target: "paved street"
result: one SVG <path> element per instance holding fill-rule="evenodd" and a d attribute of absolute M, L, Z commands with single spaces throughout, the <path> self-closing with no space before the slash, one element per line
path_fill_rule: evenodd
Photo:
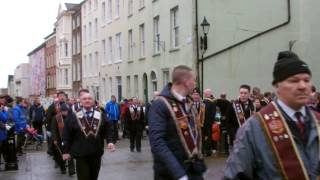
<path fill-rule="evenodd" d="M 149 145 L 147 140 L 143 140 L 143 144 L 142 153 L 136 153 L 138 152 L 130 153 L 128 147 L 129 141 L 126 139 L 120 141 L 117 145 L 117 149 L 115 153 L 106 152 L 103 157 L 99 178 L 101 180 L 152 180 L 153 176 L 152 165 L 152 159 Z M 72 180 L 77 178 L 66 175 L 61 175 L 59 169 L 55 169 L 53 160 L 46 154 L 45 150 L 36 152 L 33 150 L 28 150 L 26 154 L 19 157 L 19 170 L 8 172 L 3 170 L 3 165 L 1 166 L 0 177 L 1 180 Z M 209 169 L 205 175 L 205 179 L 216 180 L 220 179 L 225 160 L 223 157 L 213 157 L 206 160 Z"/>

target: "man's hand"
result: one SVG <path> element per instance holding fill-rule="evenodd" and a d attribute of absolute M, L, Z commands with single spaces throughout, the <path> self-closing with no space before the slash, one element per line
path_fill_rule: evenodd
<path fill-rule="evenodd" d="M 12 127 L 7 124 L 5 124 L 5 127 L 8 132 L 11 128 Z"/>
<path fill-rule="evenodd" d="M 146 128 L 148 131 L 149 126 L 145 126 L 145 130 Z"/>
<path fill-rule="evenodd" d="M 108 148 L 110 152 L 114 152 L 115 150 L 115 145 L 112 143 L 108 143 L 107 148 L 107 150 Z"/>
<path fill-rule="evenodd" d="M 54 145 L 58 145 L 58 142 L 55 140 L 53 141 Z"/>
<path fill-rule="evenodd" d="M 65 161 L 70 159 L 71 158 L 70 154 L 63 154 L 63 160 Z"/>

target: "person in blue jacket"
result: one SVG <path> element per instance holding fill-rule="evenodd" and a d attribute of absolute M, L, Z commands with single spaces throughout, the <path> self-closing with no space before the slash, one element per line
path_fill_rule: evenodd
<path fill-rule="evenodd" d="M 24 99 L 21 97 L 16 97 L 16 105 L 12 110 L 13 118 L 15 125 L 15 131 L 17 135 L 17 153 L 21 155 L 22 153 L 23 155 L 22 149 L 25 139 L 25 131 L 27 127 L 27 114 L 25 113 L 27 104 L 26 103 L 25 99 Z"/>
<path fill-rule="evenodd" d="M 0 163 L 1 161 L 1 156 L 4 152 L 4 144 L 7 139 L 7 129 L 5 129 L 9 126 L 7 126 L 7 122 L 9 118 L 9 116 L 7 108 L 5 106 L 5 99 L 1 97 L 0 98 Z"/>
<path fill-rule="evenodd" d="M 113 138 L 113 142 L 116 142 L 118 139 L 118 122 L 120 118 L 120 107 L 118 103 L 116 102 L 116 98 L 113 94 L 111 97 L 111 101 L 108 102 L 105 106 L 105 111 L 108 119 L 112 125 L 113 133 L 114 131 Z"/>

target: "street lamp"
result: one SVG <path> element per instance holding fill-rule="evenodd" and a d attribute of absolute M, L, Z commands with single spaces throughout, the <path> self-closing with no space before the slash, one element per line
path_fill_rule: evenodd
<path fill-rule="evenodd" d="M 202 27 L 203 33 L 204 34 L 203 37 L 201 35 L 200 40 L 200 49 L 203 50 L 202 57 L 203 55 L 207 49 L 207 35 L 209 31 L 210 27 L 210 25 L 206 19 L 206 18 L 205 16 L 201 24 L 199 25 Z"/>

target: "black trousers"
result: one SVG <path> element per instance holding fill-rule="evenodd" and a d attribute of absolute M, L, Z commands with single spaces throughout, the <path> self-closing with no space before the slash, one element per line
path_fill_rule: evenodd
<path fill-rule="evenodd" d="M 25 140 L 26 136 L 25 138 L 25 133 L 23 132 L 21 132 L 17 134 L 17 151 L 18 153 L 22 153 L 22 147 L 24 144 Z"/>
<path fill-rule="evenodd" d="M 205 155 L 211 155 L 212 153 L 212 145 L 211 134 L 209 130 L 208 132 L 202 131 L 202 132 L 202 153 Z M 206 136 L 207 138 L 207 139 L 205 138 Z"/>
<path fill-rule="evenodd" d="M 119 137 L 118 136 L 118 121 L 114 120 L 111 120 L 111 123 L 114 135 L 113 133 L 113 142 L 116 142 L 117 141 Z"/>
<path fill-rule="evenodd" d="M 86 157 L 80 157 L 76 158 L 76 165 L 77 179 L 80 180 L 97 180 L 98 178 L 101 165 L 101 157 L 99 156 L 88 156 Z"/>
<path fill-rule="evenodd" d="M 142 130 L 134 129 L 135 130 L 130 130 L 130 150 L 134 150 L 135 146 L 137 151 L 141 151 L 141 142 L 142 134 Z"/>
<path fill-rule="evenodd" d="M 55 161 L 58 165 L 60 167 L 61 171 L 65 171 L 66 169 L 66 163 L 62 158 L 61 149 L 62 148 L 57 146 L 57 145 L 54 145 L 53 148 L 53 156 Z"/>
<path fill-rule="evenodd" d="M 154 173 L 154 180 L 175 180 L 172 176 L 168 174 L 164 174 Z M 188 180 L 204 180 L 203 176 L 198 174 L 187 174 L 188 178 Z"/>
<path fill-rule="evenodd" d="M 35 129 L 36 129 L 38 134 L 43 136 L 42 125 L 43 127 L 43 122 L 37 121 L 33 121 L 32 124 Z"/>

